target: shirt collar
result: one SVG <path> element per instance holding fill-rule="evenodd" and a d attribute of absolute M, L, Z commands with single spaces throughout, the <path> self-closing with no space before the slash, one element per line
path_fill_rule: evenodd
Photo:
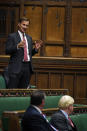
<path fill-rule="evenodd" d="M 18 29 L 18 33 L 23 36 L 23 33 L 19 30 Z M 25 32 L 24 35 L 25 37 Z"/>
<path fill-rule="evenodd" d="M 61 110 L 63 114 L 64 114 L 67 119 L 68 119 L 68 114 L 63 110 Z"/>
<path fill-rule="evenodd" d="M 32 105 L 35 109 L 39 111 L 40 114 L 42 114 L 41 110 L 36 106 L 34 105 Z"/>

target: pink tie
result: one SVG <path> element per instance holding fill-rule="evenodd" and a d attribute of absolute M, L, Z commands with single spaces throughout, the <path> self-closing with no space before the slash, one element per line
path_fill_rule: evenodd
<path fill-rule="evenodd" d="M 72 127 L 74 127 L 74 125 L 70 117 L 68 117 L 68 119 Z"/>
<path fill-rule="evenodd" d="M 24 37 L 24 33 L 23 35 L 24 47 L 24 61 L 27 61 L 28 59 L 27 52 L 27 48 L 26 41 Z"/>

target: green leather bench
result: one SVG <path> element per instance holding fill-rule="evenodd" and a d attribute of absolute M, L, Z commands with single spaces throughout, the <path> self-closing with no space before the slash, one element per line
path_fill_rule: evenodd
<path fill-rule="evenodd" d="M 1 75 L 0 76 L 0 89 L 6 89 L 6 86 L 4 77 Z"/>
<path fill-rule="evenodd" d="M 26 110 L 29 105 L 30 101 L 30 97 L 26 96 L 28 97 L 2 97 L 0 98 L 0 107 L 1 107 L 0 110 L 0 115 L 2 118 L 3 123 L 4 131 L 8 131 L 9 123 L 9 117 L 4 117 L 3 119 L 2 114 L 4 111 L 19 111 L 20 112 L 22 110 Z M 58 96 L 46 96 L 45 105 L 44 109 L 46 109 L 50 111 L 49 109 L 56 108 L 56 110 L 58 106 L 58 102 L 62 95 Z M 77 104 L 75 104 L 75 107 L 80 107 L 83 105 Z M 76 115 L 72 115 L 75 117 L 72 117 L 72 119 L 78 118 L 76 117 L 75 116 Z M 47 118 L 50 119 L 50 118 L 51 117 Z M 1 105 L 3 105 L 2 107 Z"/>
<path fill-rule="evenodd" d="M 30 101 L 30 97 L 28 96 L 26 97 L 1 97 L 0 100 L 0 115 L 2 120 L 2 124 L 4 128 L 4 131 L 8 131 L 9 123 L 9 118 L 8 117 L 4 117 L 3 119 L 2 114 L 4 111 L 13 111 L 18 110 L 16 111 L 20 110 L 18 111 L 22 110 L 26 110 L 29 105 Z M 62 95 L 58 96 L 46 96 L 45 104 L 44 109 L 53 108 L 55 107 L 56 109 L 58 106 L 58 102 L 61 96 Z"/>
<path fill-rule="evenodd" d="M 83 113 L 85 114 L 80 114 L 72 115 L 70 116 L 74 123 L 76 124 L 78 131 L 87 131 L 87 113 Z"/>
<path fill-rule="evenodd" d="M 78 131 L 87 131 L 87 113 L 82 113 L 84 114 L 79 114 L 71 115 L 70 117 L 73 121 L 77 127 Z M 49 117 L 51 116 L 47 117 L 48 121 L 50 121 L 51 117 Z"/>
<path fill-rule="evenodd" d="M 83 114 L 75 114 L 75 115 L 72 115 L 70 116 L 73 121 L 76 124 L 78 131 L 87 131 L 87 113 L 83 113 Z M 9 121 L 8 121 L 9 119 L 8 118 L 7 119 L 4 119 L 3 123 L 4 122 L 4 129 L 5 129 L 4 131 L 8 131 L 9 126 L 8 125 L 9 125 Z M 19 121 L 19 119 L 18 119 L 18 122 L 17 125 L 18 125 L 19 122 L 19 126 L 20 126 L 19 130 L 16 130 L 16 131 L 21 131 L 21 126 L 20 126 L 21 120 Z M 48 121 L 50 121 L 50 119 L 51 117 L 49 116 L 47 117 Z M 13 128 L 15 125 L 16 129 L 18 129 L 15 124 L 15 123 L 14 123 Z M 9 131 L 11 131 L 10 129 Z M 15 131 L 14 129 L 13 131 Z M 14 120 L 15 120 L 15 119 Z M 14 122 L 14 121 L 13 121 Z M 12 128 L 11 128 L 12 129 Z"/>
<path fill-rule="evenodd" d="M 21 110 L 26 110 L 29 105 L 30 101 L 30 97 L 26 96 L 28 97 L 25 96 L 25 97 L 20 96 L 22 97 L 0 97 L 0 117 L 4 111 L 8 111 Z M 46 96 L 45 104 L 44 109 L 51 108 L 55 108 L 53 107 L 57 108 L 58 106 L 58 102 L 61 96 Z"/>
<path fill-rule="evenodd" d="M 30 97 L 29 95 L 33 93 L 31 92 L 37 89 L 27 89 L 23 90 L 25 89 L 19 89 L 21 90 L 16 89 L 10 90 L 12 89 L 2 90 L 4 89 L 0 90 L 0 95 L 1 93 L 0 100 L 0 117 L 4 111 L 8 111 L 21 110 L 26 110 L 29 105 L 30 101 Z M 47 92 L 45 93 L 49 95 L 46 96 L 45 104 L 45 108 L 44 106 L 45 110 L 47 108 L 57 108 L 58 106 L 58 102 L 61 96 L 63 96 L 60 94 L 66 93 L 67 95 L 68 91 L 67 89 L 62 90 L 64 89 L 58 89 L 60 90 L 56 89 L 51 89 L 53 90 L 49 89 L 41 89 L 45 92 Z M 26 95 L 22 94 L 25 92 Z M 55 94 L 56 92 L 56 96 Z M 58 95 L 59 94 L 61 95 Z"/>

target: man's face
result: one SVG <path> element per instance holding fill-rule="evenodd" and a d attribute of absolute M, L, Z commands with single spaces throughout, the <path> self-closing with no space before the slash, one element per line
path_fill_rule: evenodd
<path fill-rule="evenodd" d="M 73 105 L 71 105 L 67 108 L 69 109 L 69 113 L 70 115 L 73 111 Z"/>
<path fill-rule="evenodd" d="M 22 22 L 18 24 L 19 30 L 23 33 L 25 33 L 29 25 L 29 21 L 22 21 Z"/>

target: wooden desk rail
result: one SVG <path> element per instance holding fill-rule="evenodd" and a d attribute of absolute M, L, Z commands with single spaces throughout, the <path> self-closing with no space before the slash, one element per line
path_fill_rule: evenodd
<path fill-rule="evenodd" d="M 3 114 L 4 117 L 8 117 L 14 115 L 18 116 L 20 119 L 21 115 L 22 117 L 23 115 L 25 111 L 26 110 L 17 110 L 15 111 L 4 111 Z M 87 113 L 87 106 L 85 105 L 86 106 L 74 107 L 74 110 L 72 114 L 74 115 L 75 114 L 83 113 Z M 46 113 L 46 116 L 50 116 L 51 115 L 55 112 L 58 111 L 59 108 L 49 108 L 47 109 L 42 109 L 42 111 L 45 115 Z"/>
<path fill-rule="evenodd" d="M 31 95 L 33 91 L 38 90 L 36 89 L 0 89 L 0 97 L 5 96 L 11 97 L 14 96 L 27 96 Z M 67 89 L 40 89 L 40 90 L 44 91 L 47 96 L 56 95 L 68 95 L 69 94 L 69 90 Z"/>

